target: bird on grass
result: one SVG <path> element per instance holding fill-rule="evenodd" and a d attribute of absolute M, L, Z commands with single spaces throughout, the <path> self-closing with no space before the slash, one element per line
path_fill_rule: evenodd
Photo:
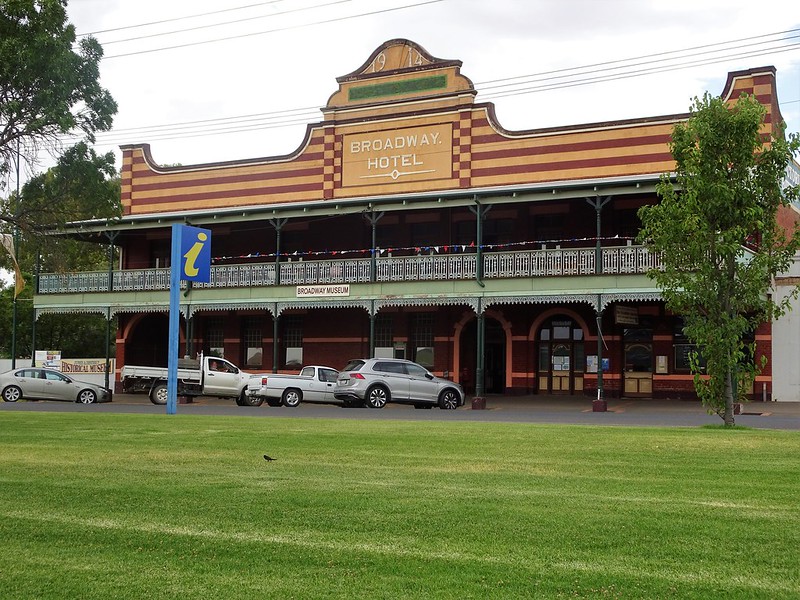
<path fill-rule="evenodd" d="M 263 456 L 266 461 L 275 461 L 276 459 L 265 454 Z"/>

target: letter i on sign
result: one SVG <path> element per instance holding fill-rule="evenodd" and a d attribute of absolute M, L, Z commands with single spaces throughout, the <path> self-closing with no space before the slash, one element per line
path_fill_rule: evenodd
<path fill-rule="evenodd" d="M 211 234 L 210 230 L 187 226 L 183 226 L 181 234 L 181 258 L 182 264 L 181 279 L 202 282 L 210 282 Z"/>
<path fill-rule="evenodd" d="M 187 253 L 184 255 L 185 261 L 184 273 L 189 276 L 196 277 L 199 271 L 197 264 L 197 259 L 209 237 L 204 233 L 198 233 L 197 240 Z"/>

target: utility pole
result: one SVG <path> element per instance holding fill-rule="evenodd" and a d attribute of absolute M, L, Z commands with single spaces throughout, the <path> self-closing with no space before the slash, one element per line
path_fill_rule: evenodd
<path fill-rule="evenodd" d="M 36 328 L 37 316 L 35 308 L 32 311 L 31 336 L 31 368 L 36 366 L 35 360 L 36 344 Z M 34 286 L 33 293 L 38 295 L 39 289 L 39 280 L 41 268 L 41 255 L 40 248 L 37 246 L 36 253 L 36 258 L 34 278 Z"/>
<path fill-rule="evenodd" d="M 20 270 L 16 268 L 15 275 L 15 288 L 12 303 L 11 359 L 11 368 L 16 369 L 16 350 L 17 310 L 17 291 L 19 288 L 19 283 L 17 279 L 20 275 Z M 16 194 L 14 214 L 15 218 L 19 215 L 20 191 L 20 143 L 18 137 L 17 141 L 16 164 Z M 15 221 L 12 235 L 13 239 L 14 261 L 17 262 L 18 248 L 19 243 L 18 236 L 18 228 Z"/>

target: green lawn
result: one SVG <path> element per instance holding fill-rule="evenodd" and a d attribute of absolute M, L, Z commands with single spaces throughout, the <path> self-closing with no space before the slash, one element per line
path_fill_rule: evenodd
<path fill-rule="evenodd" d="M 0 416 L 0 596 L 7 599 L 114 598 L 252 599 L 257 598 L 800 598 L 800 433 L 758 430 L 628 428 L 441 422 L 318 420 L 189 416 L 2 412 Z"/>

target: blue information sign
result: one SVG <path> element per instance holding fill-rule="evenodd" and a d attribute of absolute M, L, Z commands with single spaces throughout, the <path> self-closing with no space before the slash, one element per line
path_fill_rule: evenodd
<path fill-rule="evenodd" d="M 172 240 L 170 286 L 169 333 L 167 392 L 167 414 L 175 414 L 177 407 L 177 376 L 180 314 L 180 280 L 210 282 L 211 230 L 176 224 L 172 227 Z"/>
<path fill-rule="evenodd" d="M 180 279 L 208 283 L 210 279 L 211 249 L 211 230 L 188 226 L 180 226 L 180 240 L 181 270 Z"/>

